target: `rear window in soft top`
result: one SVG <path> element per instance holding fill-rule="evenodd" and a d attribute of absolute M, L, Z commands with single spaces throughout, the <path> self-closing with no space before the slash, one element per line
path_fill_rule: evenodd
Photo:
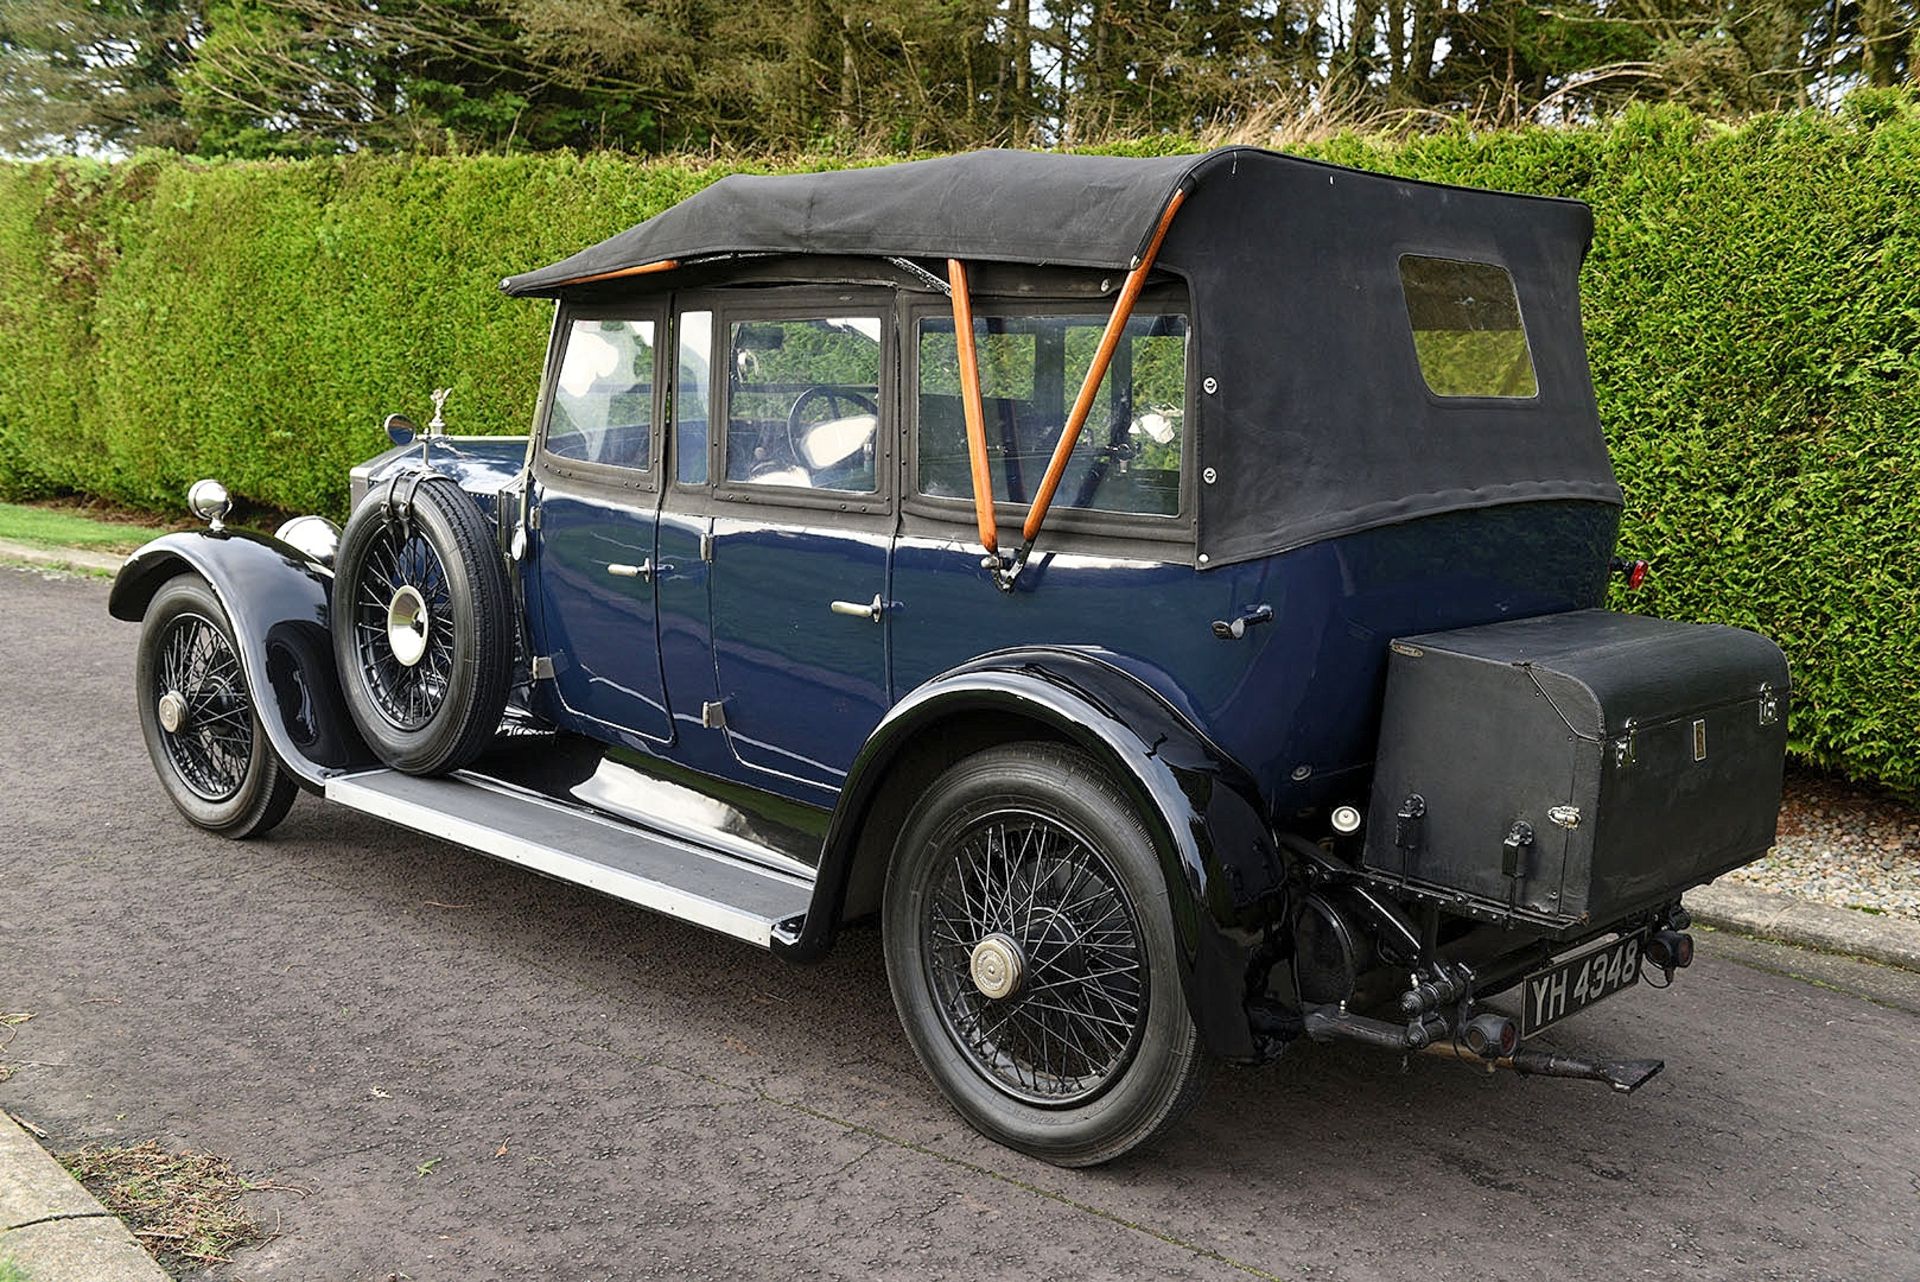
<path fill-rule="evenodd" d="M 1399 258 L 1399 271 L 1417 359 L 1426 385 L 1437 396 L 1526 399 L 1537 396 L 1539 389 L 1513 279 L 1505 268 L 1491 263 L 1408 254 Z"/>

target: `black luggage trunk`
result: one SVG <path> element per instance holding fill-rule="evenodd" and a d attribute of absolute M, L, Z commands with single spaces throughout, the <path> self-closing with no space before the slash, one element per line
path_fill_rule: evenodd
<path fill-rule="evenodd" d="M 1774 841 L 1785 751 L 1788 676 L 1784 655 L 1770 640 L 1744 630 L 1588 610 L 1395 640 L 1363 858 L 1374 876 L 1478 916 L 1516 919 L 1559 931 L 1609 923 L 1764 854 Z"/>

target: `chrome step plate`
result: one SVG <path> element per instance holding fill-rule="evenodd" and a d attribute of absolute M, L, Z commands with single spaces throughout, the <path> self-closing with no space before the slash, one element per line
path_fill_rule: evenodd
<path fill-rule="evenodd" d="M 777 925 L 805 913 L 813 892 L 811 879 L 755 864 L 623 821 L 577 810 L 499 782 L 465 772 L 444 778 L 421 778 L 390 770 L 377 770 L 327 780 L 326 799 L 404 827 L 767 948 Z"/>

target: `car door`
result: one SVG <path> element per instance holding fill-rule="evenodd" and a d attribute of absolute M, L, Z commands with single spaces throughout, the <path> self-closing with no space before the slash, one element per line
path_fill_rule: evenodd
<path fill-rule="evenodd" d="M 564 308 L 556 329 L 557 348 L 534 464 L 534 496 L 539 518 L 532 545 L 533 616 L 539 620 L 538 652 L 552 664 L 554 687 L 565 712 L 586 732 L 613 730 L 664 743 L 674 734 L 660 666 L 655 605 L 660 396 L 656 369 L 665 308 L 650 304 Z"/>
<path fill-rule="evenodd" d="M 712 379 L 718 405 L 709 573 L 712 650 L 721 717 L 734 758 L 752 771 L 836 790 L 862 745 L 889 705 L 887 669 L 888 577 L 893 528 L 893 333 L 890 296 L 878 290 L 760 290 L 752 303 L 721 306 L 714 335 L 726 352 Z"/>

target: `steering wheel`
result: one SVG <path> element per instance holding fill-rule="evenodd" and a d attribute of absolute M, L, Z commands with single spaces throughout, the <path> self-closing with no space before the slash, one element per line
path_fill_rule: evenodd
<path fill-rule="evenodd" d="M 818 400 L 827 399 L 833 418 L 847 417 L 842 406 L 850 406 L 859 411 L 879 417 L 877 403 L 866 394 L 826 384 L 815 384 L 802 391 L 793 404 L 787 417 L 786 430 L 791 457 L 797 465 L 810 468 L 798 444 L 796 434 L 802 423 L 805 410 Z"/>
<path fill-rule="evenodd" d="M 877 404 L 865 394 L 825 384 L 815 384 L 802 391 L 791 407 L 787 419 L 787 430 L 791 446 L 793 434 L 801 423 L 804 410 L 816 400 L 826 398 L 835 417 L 846 417 L 842 412 L 843 402 L 854 406 L 864 412 L 878 416 Z"/>

